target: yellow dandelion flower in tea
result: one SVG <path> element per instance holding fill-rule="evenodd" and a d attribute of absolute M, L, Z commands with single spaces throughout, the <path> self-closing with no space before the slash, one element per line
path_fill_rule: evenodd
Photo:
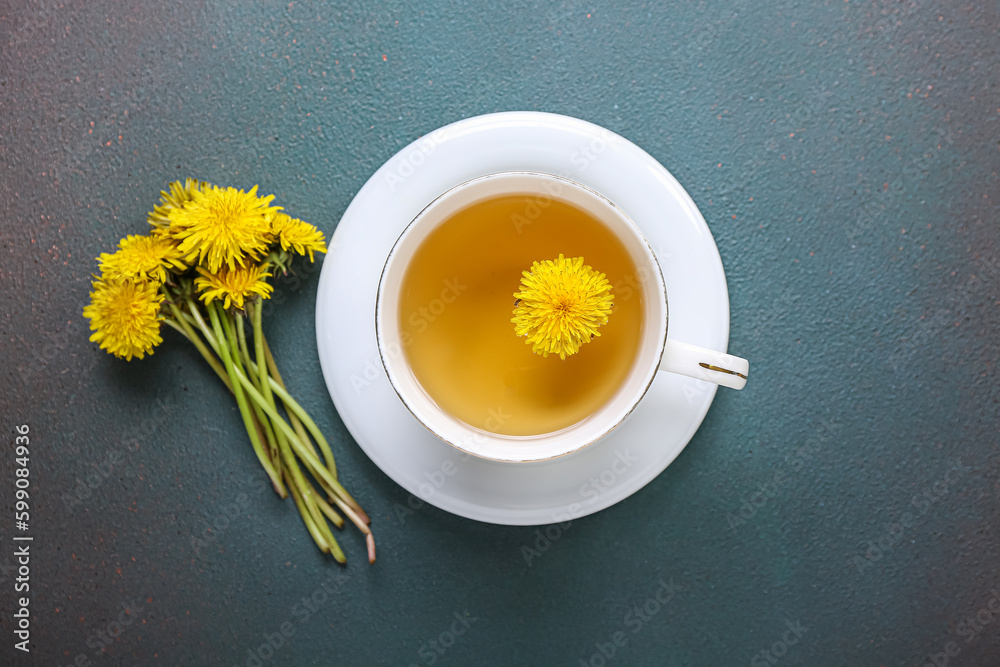
<path fill-rule="evenodd" d="M 83 310 L 83 315 L 90 320 L 90 327 L 94 332 L 89 339 L 100 344 L 100 348 L 120 358 L 131 360 L 133 356 L 141 359 L 161 342 L 159 309 L 164 296 L 159 291 L 159 283 L 101 278 L 93 283 L 94 291 L 90 294 L 91 302 Z"/>
<path fill-rule="evenodd" d="M 216 273 L 212 273 L 199 266 L 197 270 L 201 275 L 195 279 L 195 287 L 201 292 L 200 299 L 208 304 L 217 299 L 224 301 L 223 307 L 228 309 L 231 304 L 241 310 L 245 302 L 257 295 L 264 299 L 269 298 L 273 288 L 265 279 L 271 275 L 263 265 L 251 265 L 246 267 L 241 266 L 234 269 L 224 267 Z"/>
<path fill-rule="evenodd" d="M 277 238 L 282 249 L 286 251 L 291 247 L 300 255 L 308 254 L 310 261 L 314 261 L 314 252 L 326 253 L 327 249 L 323 233 L 311 224 L 293 218 L 283 213 L 277 213 L 272 222 L 272 231 Z"/>
<path fill-rule="evenodd" d="M 170 233 L 179 243 L 179 248 L 189 262 L 197 261 L 205 265 L 209 272 L 214 273 L 224 266 L 234 269 L 249 260 L 255 260 L 267 252 L 268 247 L 273 241 L 271 218 L 282 208 L 269 206 L 274 196 L 257 197 L 257 186 L 246 192 L 232 188 L 207 186 L 193 194 L 193 198 L 179 208 L 173 208 L 169 213 Z"/>
<path fill-rule="evenodd" d="M 106 278 L 140 280 L 152 279 L 161 282 L 166 282 L 168 271 L 184 271 L 186 267 L 179 249 L 169 238 L 157 236 L 129 235 L 119 242 L 117 251 L 113 254 L 102 253 L 98 259 L 102 273 Z"/>
<path fill-rule="evenodd" d="M 515 293 L 514 323 L 516 336 L 526 336 L 526 344 L 532 345 L 532 352 L 546 357 L 550 354 L 558 354 L 561 359 L 578 352 L 580 347 L 600 335 L 598 328 L 607 322 L 613 306 L 611 286 L 605 275 L 584 264 L 583 257 L 566 259 L 561 253 L 557 260 L 534 261 L 530 271 L 523 271 L 519 291 Z"/>
<path fill-rule="evenodd" d="M 184 182 L 176 181 L 169 184 L 169 191 L 161 191 L 161 200 L 159 205 L 154 206 L 154 210 L 148 213 L 147 219 L 150 225 L 154 227 L 154 234 L 168 230 L 170 223 L 169 213 L 172 209 L 181 207 L 187 202 L 194 198 L 194 194 L 210 184 L 196 179 L 188 178 Z"/>

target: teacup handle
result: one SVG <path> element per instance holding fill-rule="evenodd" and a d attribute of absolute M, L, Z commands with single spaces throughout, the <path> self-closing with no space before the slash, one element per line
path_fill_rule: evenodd
<path fill-rule="evenodd" d="M 746 359 L 673 340 L 667 339 L 658 370 L 676 373 L 697 379 L 701 379 L 738 390 L 743 388 L 747 381 L 749 364 Z"/>

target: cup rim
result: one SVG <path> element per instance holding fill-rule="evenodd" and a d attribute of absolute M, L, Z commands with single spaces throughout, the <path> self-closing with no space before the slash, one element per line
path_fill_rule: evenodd
<path fill-rule="evenodd" d="M 383 265 L 376 292 L 375 315 L 376 346 L 381 363 L 393 390 L 403 405 L 417 421 L 441 441 L 466 454 L 482 459 L 506 463 L 531 463 L 548 461 L 578 452 L 609 435 L 629 417 L 648 392 L 657 374 L 659 362 L 665 349 L 669 324 L 669 303 L 665 282 L 658 258 L 641 231 L 627 213 L 605 195 L 582 183 L 560 175 L 530 170 L 504 170 L 481 175 L 456 184 L 432 199 L 409 221 L 394 241 Z M 400 389 L 398 379 L 387 355 L 381 321 L 386 317 L 384 300 L 386 276 L 400 245 L 429 210 L 446 198 L 477 183 L 516 177 L 524 177 L 560 181 L 586 193 L 612 209 L 646 251 L 654 276 L 653 283 L 662 297 L 663 307 L 663 326 L 653 356 L 655 363 L 651 364 L 641 389 L 630 398 L 627 409 L 610 425 L 601 427 L 595 435 L 588 436 L 585 442 L 547 456 L 512 458 L 488 455 L 449 439 L 425 421 Z M 490 432 L 452 417 L 463 424 L 468 430 L 482 434 L 486 437 L 509 441 L 513 443 L 547 439 L 578 427 L 580 421 L 557 430 L 544 433 L 518 436 Z M 441 224 L 465 207 L 452 212 L 438 223 Z"/>

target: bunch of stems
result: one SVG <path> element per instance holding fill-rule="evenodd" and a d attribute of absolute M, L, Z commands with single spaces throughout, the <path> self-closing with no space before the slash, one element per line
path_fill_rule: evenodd
<path fill-rule="evenodd" d="M 263 303 L 259 297 L 245 302 L 242 310 L 224 308 L 218 300 L 205 304 L 196 300 L 190 282 L 183 279 L 176 283 L 165 283 L 162 288 L 166 310 L 163 321 L 191 342 L 234 396 L 255 453 L 277 493 L 283 498 L 291 495 L 307 529 L 321 550 L 343 564 L 346 559 L 328 524 L 343 528 L 346 516 L 365 536 L 369 562 L 375 562 L 375 547 L 369 517 L 338 481 L 335 463 L 329 444 L 311 417 L 289 394 L 263 333 L 261 322 Z"/>

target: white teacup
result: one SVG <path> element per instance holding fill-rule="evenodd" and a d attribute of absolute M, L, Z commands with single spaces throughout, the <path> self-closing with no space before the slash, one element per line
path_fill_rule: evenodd
<path fill-rule="evenodd" d="M 502 172 L 475 178 L 446 191 L 421 211 L 402 232 L 388 256 L 380 280 L 376 304 L 376 334 L 380 356 L 392 386 L 411 413 L 438 437 L 460 450 L 482 458 L 512 462 L 540 461 L 571 453 L 600 439 L 625 420 L 643 397 L 658 371 L 672 372 L 741 390 L 746 382 L 749 364 L 746 359 L 668 339 L 668 300 L 660 265 L 645 238 L 625 213 L 606 198 L 586 186 L 555 175 L 533 172 Z M 642 338 L 631 371 L 613 396 L 585 419 L 555 432 L 525 436 L 502 435 L 473 427 L 442 410 L 421 386 L 405 358 L 398 316 L 401 284 L 411 258 L 428 234 L 456 213 L 478 202 L 507 195 L 525 195 L 562 201 L 583 210 L 604 223 L 622 241 L 635 264 L 648 298 L 644 299 Z"/>

